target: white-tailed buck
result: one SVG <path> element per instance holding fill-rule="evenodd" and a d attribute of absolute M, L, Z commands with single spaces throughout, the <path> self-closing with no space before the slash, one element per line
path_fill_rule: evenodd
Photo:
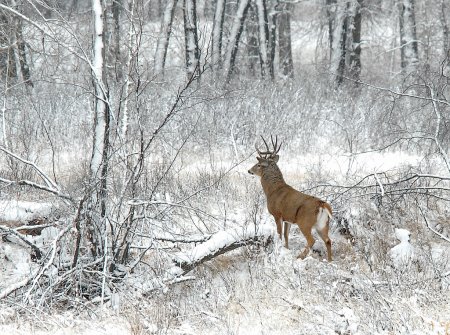
<path fill-rule="evenodd" d="M 305 258 L 316 241 L 310 232 L 314 226 L 319 235 L 323 240 L 327 248 L 328 256 L 328 261 L 332 261 L 331 252 L 331 241 L 328 235 L 329 225 L 329 221 L 332 216 L 332 211 L 330 205 L 326 202 L 316 197 L 304 194 L 287 185 L 277 164 L 279 158 L 278 153 L 281 147 L 277 145 L 277 137 L 274 142 L 271 135 L 273 150 L 270 150 L 266 141 L 262 138 L 266 147 L 266 151 L 262 152 L 255 146 L 259 155 L 257 164 L 251 168 L 248 172 L 261 177 L 261 183 L 267 199 L 267 205 L 269 213 L 272 214 L 276 222 L 278 234 L 282 240 L 282 223 L 284 220 L 284 229 L 285 245 L 288 249 L 288 241 L 290 226 L 291 223 L 297 224 L 307 241 L 307 246 L 299 257 L 303 259 Z"/>

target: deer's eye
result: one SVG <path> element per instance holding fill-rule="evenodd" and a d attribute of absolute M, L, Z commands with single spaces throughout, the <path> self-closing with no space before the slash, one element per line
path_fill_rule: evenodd
<path fill-rule="evenodd" d="M 256 166 L 259 168 L 262 166 L 259 164 Z"/>

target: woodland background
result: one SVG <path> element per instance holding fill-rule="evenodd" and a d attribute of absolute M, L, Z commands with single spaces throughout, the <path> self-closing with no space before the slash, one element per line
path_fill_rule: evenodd
<path fill-rule="evenodd" d="M 1 234 L 0 329 L 11 334 L 32 331 L 166 333 L 432 334 L 449 334 L 450 216 L 448 204 L 450 172 L 449 147 L 450 5 L 449 0 L 317 0 L 303 1 L 259 0 L 0 0 L 0 99 L 1 103 L 0 176 L 0 230 Z M 289 185 L 330 202 L 334 215 L 331 225 L 334 263 L 326 263 L 323 243 L 318 239 L 313 255 L 302 261 L 295 258 L 306 243 L 298 229 L 292 231 L 292 249 L 286 250 L 270 228 L 276 226 L 267 211 L 260 183 L 246 172 L 254 164 L 255 144 L 261 145 L 260 136 L 277 135 L 283 142 L 279 165 Z M 402 235 L 396 229 L 408 229 L 412 238 L 400 242 L 412 251 L 396 259 L 394 249 Z"/>

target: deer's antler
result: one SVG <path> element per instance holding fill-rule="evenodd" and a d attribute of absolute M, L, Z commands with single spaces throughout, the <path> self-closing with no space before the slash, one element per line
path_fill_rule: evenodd
<path fill-rule="evenodd" d="M 271 136 L 271 140 L 273 148 L 273 150 L 270 150 L 268 145 L 262 135 L 261 136 L 261 137 L 266 147 L 266 151 L 260 151 L 255 142 L 255 147 L 260 157 L 266 159 L 272 159 L 276 156 L 279 151 L 281 147 L 282 143 L 281 142 L 279 146 L 278 145 L 277 135 L 275 138 L 275 143 L 272 135 Z"/>

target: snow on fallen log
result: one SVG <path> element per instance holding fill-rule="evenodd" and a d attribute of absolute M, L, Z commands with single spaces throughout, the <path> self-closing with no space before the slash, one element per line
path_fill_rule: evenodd
<path fill-rule="evenodd" d="M 207 241 L 194 247 L 191 251 L 184 252 L 180 252 L 172 256 L 172 258 L 176 265 L 168 271 L 174 276 L 180 276 L 184 275 L 200 264 L 201 264 L 229 251 L 233 250 L 242 246 L 252 244 L 259 242 L 265 241 L 274 234 L 274 226 L 266 223 L 265 225 L 255 226 L 248 226 L 235 229 L 231 229 L 224 231 L 220 231 L 212 235 L 210 239 Z"/>
<path fill-rule="evenodd" d="M 8 201 L 2 200 L 0 203 L 0 222 L 18 222 L 25 223 L 29 221 L 38 217 L 44 217 L 50 214 L 52 209 L 52 203 L 43 203 L 24 201 L 18 201 L 14 200 Z"/>

